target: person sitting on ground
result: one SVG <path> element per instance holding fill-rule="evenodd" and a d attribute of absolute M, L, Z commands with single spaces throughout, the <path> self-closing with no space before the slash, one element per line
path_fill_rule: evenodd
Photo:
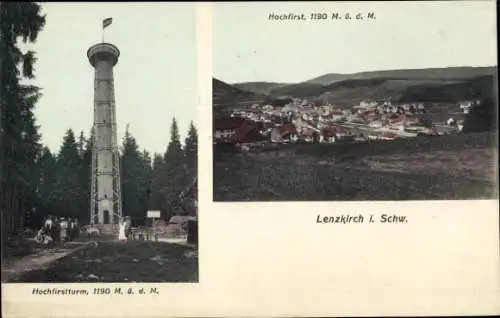
<path fill-rule="evenodd" d="M 49 244 L 53 242 L 52 238 L 48 234 L 43 227 L 38 231 L 38 232 L 35 238 L 36 242 L 41 244 L 45 245 Z"/>

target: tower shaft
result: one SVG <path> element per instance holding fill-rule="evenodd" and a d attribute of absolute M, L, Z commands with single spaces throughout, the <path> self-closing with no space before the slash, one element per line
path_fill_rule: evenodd
<path fill-rule="evenodd" d="M 95 69 L 94 84 L 94 122 L 92 130 L 93 140 L 92 146 L 91 199 L 90 219 L 92 224 L 118 223 L 122 215 L 119 156 L 117 141 L 116 120 L 116 113 L 114 91 L 113 67 L 116 63 L 120 52 L 115 46 L 105 43 L 101 43 L 91 47 L 87 54 L 90 62 Z"/>

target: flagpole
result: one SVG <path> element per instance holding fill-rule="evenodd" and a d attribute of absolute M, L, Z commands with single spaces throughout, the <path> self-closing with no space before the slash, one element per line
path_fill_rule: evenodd
<path fill-rule="evenodd" d="M 105 28 L 109 26 L 112 22 L 112 18 L 107 18 L 102 21 L 102 41 L 104 44 L 104 38 Z"/>

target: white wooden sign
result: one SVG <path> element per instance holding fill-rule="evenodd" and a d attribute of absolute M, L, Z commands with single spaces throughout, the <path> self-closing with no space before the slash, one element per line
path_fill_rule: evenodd
<path fill-rule="evenodd" d="M 150 218 L 160 218 L 161 216 L 161 211 L 157 210 L 148 210 L 147 213 L 147 217 Z"/>

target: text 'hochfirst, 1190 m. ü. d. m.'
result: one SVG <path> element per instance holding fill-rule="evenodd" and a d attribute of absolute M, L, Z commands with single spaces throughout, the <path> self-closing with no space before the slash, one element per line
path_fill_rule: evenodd
<path fill-rule="evenodd" d="M 361 223 L 407 223 L 407 217 L 394 214 L 391 215 L 387 214 L 382 214 L 377 218 L 371 214 L 366 217 L 361 214 L 355 216 L 347 214 L 347 215 L 343 214 L 335 216 L 322 216 L 318 214 L 316 219 L 316 223 L 327 224 L 337 223 L 338 224 Z"/>

